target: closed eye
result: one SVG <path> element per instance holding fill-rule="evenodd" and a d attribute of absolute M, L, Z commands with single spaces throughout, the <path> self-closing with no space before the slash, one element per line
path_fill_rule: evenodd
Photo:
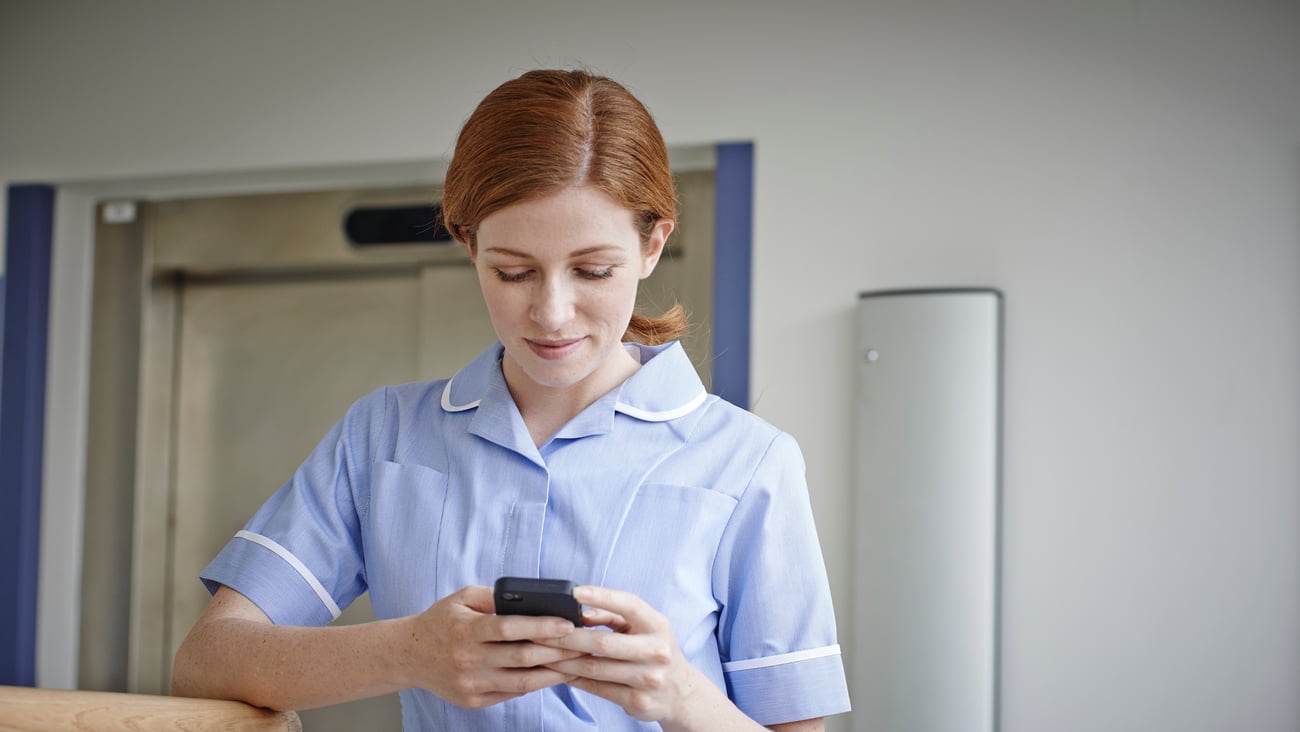
<path fill-rule="evenodd" d="M 615 267 L 611 266 L 606 268 L 598 270 L 594 270 L 579 268 L 576 270 L 579 275 L 584 278 L 597 280 L 611 278 Z"/>
<path fill-rule="evenodd" d="M 521 282 L 532 276 L 533 270 L 509 271 L 494 268 L 493 271 L 499 280 L 506 282 Z"/>

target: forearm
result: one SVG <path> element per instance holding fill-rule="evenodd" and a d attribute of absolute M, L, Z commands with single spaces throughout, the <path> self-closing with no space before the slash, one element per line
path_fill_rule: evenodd
<path fill-rule="evenodd" d="M 690 732 L 696 730 L 712 732 L 753 732 L 769 729 L 784 732 L 820 732 L 825 729 L 821 718 L 774 725 L 768 729 L 758 724 L 740 710 L 723 691 L 698 672 L 692 684 L 693 690 L 687 697 L 680 716 L 675 722 L 661 722 L 661 728 L 666 732 Z"/>
<path fill-rule="evenodd" d="M 703 684 L 688 699 L 679 718 L 674 721 L 662 721 L 661 726 L 664 732 L 691 732 L 707 730 L 711 732 L 761 732 L 764 728 L 742 712 L 727 698 L 726 694 L 702 677 Z"/>
<path fill-rule="evenodd" d="M 774 725 L 770 727 L 763 727 L 746 715 L 718 688 L 709 683 L 710 693 L 700 696 L 689 703 L 687 716 L 678 723 L 661 723 L 661 728 L 666 732 L 688 732 L 695 730 L 714 732 L 752 732 L 770 729 L 779 732 L 822 732 L 824 728 L 823 720 L 819 718 Z"/>
<path fill-rule="evenodd" d="M 172 676 L 172 695 L 232 699 L 278 710 L 305 709 L 388 693 L 410 687 L 406 649 L 414 626 L 405 619 L 379 621 L 355 625 L 316 627 L 279 626 L 241 617 L 214 618 L 195 626 L 177 653 Z"/>

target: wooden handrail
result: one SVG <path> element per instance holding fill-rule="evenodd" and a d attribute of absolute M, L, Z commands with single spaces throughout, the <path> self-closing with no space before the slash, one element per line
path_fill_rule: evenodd
<path fill-rule="evenodd" d="M 79 732 L 123 730 L 146 732 L 164 732 L 213 729 L 267 732 L 301 732 L 301 723 L 295 712 L 276 712 L 233 701 L 91 691 L 76 691 L 0 686 L 0 732 Z"/>

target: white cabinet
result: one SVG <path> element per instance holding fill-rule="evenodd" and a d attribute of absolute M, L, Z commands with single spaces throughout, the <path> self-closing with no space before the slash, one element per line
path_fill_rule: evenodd
<path fill-rule="evenodd" d="M 865 292 L 858 301 L 857 480 L 855 499 L 855 649 L 851 663 L 855 728 L 888 732 L 995 732 L 997 725 L 997 695 L 1002 295 L 986 288 Z"/>

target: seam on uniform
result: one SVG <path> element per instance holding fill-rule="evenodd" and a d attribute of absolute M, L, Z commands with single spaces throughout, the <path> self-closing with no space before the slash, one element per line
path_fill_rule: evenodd
<path fill-rule="evenodd" d="M 608 551 L 600 577 L 599 584 L 604 585 L 614 556 L 617 551 L 622 532 L 628 520 L 632 508 L 640 497 L 642 488 L 647 483 L 647 477 L 654 473 L 663 463 L 683 449 L 688 443 L 684 440 L 680 440 L 677 445 L 660 456 L 657 461 L 642 473 L 638 481 L 636 490 L 632 491 L 628 501 L 624 506 Z"/>
<path fill-rule="evenodd" d="M 517 501 L 512 501 L 506 518 L 504 535 L 502 540 L 499 558 L 499 563 L 498 576 L 504 576 L 506 573 L 506 569 L 514 528 L 514 518 L 516 513 Z"/>
<path fill-rule="evenodd" d="M 764 449 L 758 460 L 755 461 L 752 471 L 746 480 L 744 489 L 736 496 L 737 504 L 727 522 L 719 538 L 719 543 L 715 550 L 714 560 L 710 570 L 710 576 L 716 578 L 718 574 L 718 562 L 723 553 L 717 550 L 731 533 L 739 505 L 747 498 L 759 469 L 767 458 L 776 442 L 787 434 L 777 429 L 775 434 Z"/>
<path fill-rule="evenodd" d="M 367 436 L 368 460 L 365 465 L 366 475 L 366 493 L 364 502 L 357 502 L 357 483 L 351 470 L 347 471 L 350 498 L 359 518 L 358 532 L 360 540 L 364 542 L 365 528 L 369 523 L 372 496 L 371 491 L 373 487 L 369 478 L 373 472 L 380 445 L 388 428 L 389 422 L 388 418 L 395 398 L 392 387 L 383 387 L 384 411 L 378 429 L 370 422 Z M 361 470 L 360 463 L 356 460 L 350 435 L 344 434 L 349 467 L 356 466 L 357 472 Z"/>

